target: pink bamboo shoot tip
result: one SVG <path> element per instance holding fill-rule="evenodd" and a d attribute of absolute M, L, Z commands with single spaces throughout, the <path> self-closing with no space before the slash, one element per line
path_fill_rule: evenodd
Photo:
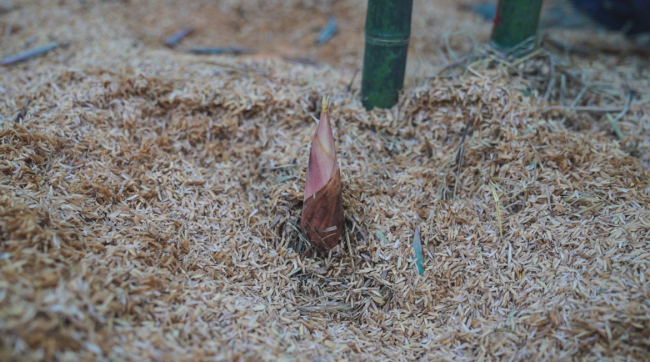
<path fill-rule="evenodd" d="M 336 246 L 343 230 L 344 218 L 343 214 L 340 172 L 337 159 L 334 139 L 329 119 L 327 98 L 324 98 L 319 122 L 312 142 L 306 176 L 305 195 L 302 213 L 301 225 L 313 244 L 324 249 L 330 249 Z"/>

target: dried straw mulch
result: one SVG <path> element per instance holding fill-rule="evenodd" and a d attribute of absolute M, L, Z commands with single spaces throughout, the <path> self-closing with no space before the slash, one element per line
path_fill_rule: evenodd
<path fill-rule="evenodd" d="M 366 112 L 347 87 L 353 70 L 299 65 L 272 58 L 195 57 L 141 43 L 124 24 L 114 3 L 90 3 L 89 7 L 32 5 L 0 18 L 22 27 L 1 49 L 10 49 L 29 37 L 27 25 L 34 24 L 74 42 L 39 59 L 0 71 L 2 129 L 0 135 L 0 354 L 1 360 L 478 360 L 645 359 L 650 348 L 650 187 L 648 170 L 609 130 L 570 128 L 586 116 L 549 109 L 549 103 L 576 96 L 585 85 L 577 81 L 544 96 L 549 83 L 529 87 L 525 70 L 549 67 L 549 62 L 535 58 L 522 63 L 523 77 L 499 65 L 449 77 L 419 81 L 420 87 L 409 87 L 394 110 Z M 332 96 L 331 109 L 343 177 L 347 230 L 341 246 L 328 255 L 313 253 L 294 229 L 299 222 L 308 149 L 320 97 Z M 600 62 L 579 74 L 611 75 L 613 83 L 647 89 L 632 73 L 609 72 Z M 649 109 L 642 95 L 635 95 L 622 122 L 648 122 Z M 425 272 L 418 275 L 411 245 L 415 225 L 421 229 Z M 608 102 L 607 93 L 586 92 L 583 102 Z M 621 123 L 626 134 L 645 135 Z"/>

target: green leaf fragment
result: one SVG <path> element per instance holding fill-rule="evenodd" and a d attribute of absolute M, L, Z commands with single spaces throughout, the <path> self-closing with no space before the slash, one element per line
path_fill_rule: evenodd
<path fill-rule="evenodd" d="M 388 244 L 388 240 L 384 234 L 380 231 L 377 231 L 376 233 L 378 238 L 381 240 L 383 246 Z"/>
<path fill-rule="evenodd" d="M 421 243 L 419 229 L 417 225 L 415 228 L 415 233 L 413 243 L 413 248 L 415 253 L 416 259 L 416 265 L 418 269 L 419 274 L 423 276 L 424 270 L 423 265 L 424 261 L 423 260 L 422 247 Z"/>

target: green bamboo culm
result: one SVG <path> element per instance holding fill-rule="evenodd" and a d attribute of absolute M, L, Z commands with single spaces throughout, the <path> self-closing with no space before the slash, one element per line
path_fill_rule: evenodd
<path fill-rule="evenodd" d="M 375 107 L 384 108 L 389 108 L 397 103 L 400 89 L 403 87 L 411 25 L 412 0 L 368 0 L 365 30 L 365 45 L 361 93 L 362 104 L 369 110 Z"/>
<path fill-rule="evenodd" d="M 500 51 L 520 55 L 534 48 L 536 44 L 536 38 L 542 4 L 544 0 L 499 0 L 495 17 L 491 38 L 492 47 Z"/>

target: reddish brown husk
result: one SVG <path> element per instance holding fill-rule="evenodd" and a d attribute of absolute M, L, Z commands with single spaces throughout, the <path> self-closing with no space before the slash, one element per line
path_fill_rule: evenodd
<path fill-rule="evenodd" d="M 320 120 L 312 141 L 309 160 L 306 174 L 305 195 L 303 207 L 301 225 L 314 245 L 327 250 L 336 246 L 343 229 L 343 213 L 340 172 L 337 159 L 335 145 L 328 114 L 328 100 L 324 97 L 322 105 Z"/>
<path fill-rule="evenodd" d="M 315 194 L 304 201 L 302 213 L 302 218 L 301 225 L 306 231 L 309 238 L 313 244 L 321 248 L 329 250 L 337 245 L 342 232 L 344 223 L 341 187 L 340 170 L 336 170 L 326 185 Z"/>

